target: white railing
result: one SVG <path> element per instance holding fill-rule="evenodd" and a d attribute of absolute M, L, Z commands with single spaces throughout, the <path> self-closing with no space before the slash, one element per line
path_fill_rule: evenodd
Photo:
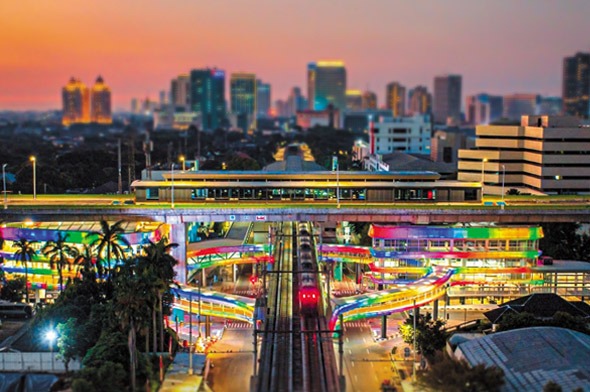
<path fill-rule="evenodd" d="M 0 355 L 0 371 L 36 371 L 52 373 L 66 373 L 65 365 L 62 360 L 57 358 L 57 353 L 39 352 L 25 353 L 3 352 Z M 78 360 L 70 360 L 68 368 L 70 370 L 79 370 L 81 367 L 81 362 Z"/>

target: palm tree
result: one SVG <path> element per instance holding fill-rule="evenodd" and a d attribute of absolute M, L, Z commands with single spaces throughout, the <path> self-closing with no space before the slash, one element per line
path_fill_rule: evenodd
<path fill-rule="evenodd" d="M 163 351 L 163 333 L 164 329 L 163 322 L 163 296 L 169 289 L 170 284 L 172 283 L 175 275 L 174 267 L 178 262 L 168 253 L 179 245 L 175 243 L 168 243 L 168 239 L 165 237 L 154 243 L 149 240 L 147 244 L 143 246 L 143 254 L 139 260 L 141 269 L 148 280 L 151 281 L 151 294 L 157 297 L 157 301 L 152 309 L 152 313 L 154 341 L 154 351 L 156 346 L 156 334 L 155 319 L 156 307 L 159 314 L 158 318 L 160 323 L 159 329 L 160 331 L 160 351 Z"/>
<path fill-rule="evenodd" d="M 32 246 L 32 245 L 38 241 L 29 241 L 26 239 L 22 238 L 15 242 L 13 246 L 17 248 L 15 255 L 20 262 L 24 265 L 25 269 L 25 288 L 26 302 L 29 303 L 28 282 L 28 269 L 27 262 L 32 260 L 36 256 L 36 252 Z"/>
<path fill-rule="evenodd" d="M 106 274 L 112 270 L 111 261 L 113 255 L 116 261 L 122 261 L 125 257 L 125 247 L 129 249 L 130 245 L 126 238 L 123 236 L 124 230 L 122 226 L 123 222 L 122 220 L 118 221 L 111 225 L 105 220 L 101 220 L 100 223 L 101 227 L 101 231 L 96 231 L 89 233 L 89 237 L 97 237 L 92 241 L 91 246 L 96 247 L 98 258 L 104 257 L 106 261 Z M 105 266 L 102 265 L 98 265 L 98 269 L 99 275 L 104 276 L 105 272 Z"/>
<path fill-rule="evenodd" d="M 44 255 L 49 257 L 50 265 L 51 268 L 57 267 L 59 278 L 59 286 L 62 291 L 63 289 L 63 269 L 68 263 L 68 257 L 76 257 L 77 253 L 76 249 L 66 243 L 68 235 L 69 234 L 58 232 L 57 237 L 55 241 L 48 241 L 41 250 Z"/>

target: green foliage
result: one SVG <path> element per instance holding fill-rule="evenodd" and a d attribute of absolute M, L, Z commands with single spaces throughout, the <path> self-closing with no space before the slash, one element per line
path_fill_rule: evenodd
<path fill-rule="evenodd" d="M 82 369 L 74 375 L 72 383 L 72 390 L 75 392 L 100 392 L 104 391 L 117 392 L 124 392 L 128 391 L 127 384 L 127 375 L 123 366 L 119 363 L 110 361 L 99 363 L 94 366 L 86 367 Z"/>
<path fill-rule="evenodd" d="M 561 386 L 557 383 L 553 381 L 548 381 L 543 388 L 543 392 L 562 392 L 563 390 Z"/>
<path fill-rule="evenodd" d="M 520 191 L 519 190 L 514 188 L 510 188 L 506 193 L 506 195 L 520 195 Z"/>
<path fill-rule="evenodd" d="M 420 373 L 418 383 L 426 389 L 435 391 L 456 392 L 499 392 L 505 383 L 503 370 L 494 366 L 488 367 L 482 364 L 471 367 L 464 361 L 458 361 L 454 360 L 444 353 L 437 353 L 431 362 L 430 368 L 425 372 Z"/>
<path fill-rule="evenodd" d="M 227 170 L 237 170 L 242 171 L 246 170 L 247 171 L 252 170 L 254 171 L 262 169 L 257 161 L 249 157 L 244 157 L 234 154 L 226 160 L 226 165 Z"/>
<path fill-rule="evenodd" d="M 99 367 L 103 362 L 108 361 L 126 366 L 129 362 L 129 356 L 127 348 L 127 335 L 117 330 L 104 330 L 98 341 L 87 353 L 83 360 L 83 365 L 86 367 Z"/>
<path fill-rule="evenodd" d="M 417 352 L 429 356 L 433 355 L 437 351 L 441 350 L 445 347 L 447 334 L 443 329 L 445 323 L 440 320 L 433 320 L 431 314 L 429 313 L 424 314 L 420 313 L 416 321 L 416 338 Z M 410 316 L 399 328 L 403 341 L 408 344 L 413 344 L 414 338 L 413 316 Z"/>
<path fill-rule="evenodd" d="M 12 302 L 20 302 L 25 294 L 25 277 L 18 277 L 18 278 L 7 280 L 5 281 L 0 290 L 0 299 Z"/>
<path fill-rule="evenodd" d="M 590 261 L 590 236 L 586 233 L 579 233 L 580 224 L 576 223 L 546 223 L 542 225 L 544 236 L 539 242 L 539 247 L 543 252 L 543 254 L 559 260 L 577 260 Z"/>
<path fill-rule="evenodd" d="M 573 316 L 568 313 L 562 312 L 556 312 L 552 319 L 538 319 L 529 313 L 524 312 L 522 313 L 514 313 L 506 314 L 501 320 L 498 327 L 498 331 L 504 331 L 523 328 L 541 326 L 548 326 L 564 328 L 581 332 L 586 334 L 590 334 L 590 328 L 588 328 L 587 323 L 583 318 Z"/>

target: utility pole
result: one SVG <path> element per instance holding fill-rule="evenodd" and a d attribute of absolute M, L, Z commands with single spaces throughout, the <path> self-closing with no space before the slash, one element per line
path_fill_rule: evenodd
<path fill-rule="evenodd" d="M 121 149 L 121 140 L 119 137 L 118 142 L 118 194 L 122 194 L 123 193 L 122 188 L 122 176 Z"/>

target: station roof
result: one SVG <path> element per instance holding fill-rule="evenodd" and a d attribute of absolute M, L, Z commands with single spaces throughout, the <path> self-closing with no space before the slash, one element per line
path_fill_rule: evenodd
<path fill-rule="evenodd" d="M 502 390 L 507 392 L 532 391 L 541 391 L 546 383 L 551 380 L 561 385 L 564 391 L 570 391 L 590 384 L 590 336 L 574 331 L 562 328 L 550 327 L 533 327 L 501 332 L 485 336 L 481 338 L 460 343 L 455 351 L 456 357 L 463 358 L 471 365 L 484 364 L 488 366 L 496 366 L 504 370 L 505 382 Z"/>

